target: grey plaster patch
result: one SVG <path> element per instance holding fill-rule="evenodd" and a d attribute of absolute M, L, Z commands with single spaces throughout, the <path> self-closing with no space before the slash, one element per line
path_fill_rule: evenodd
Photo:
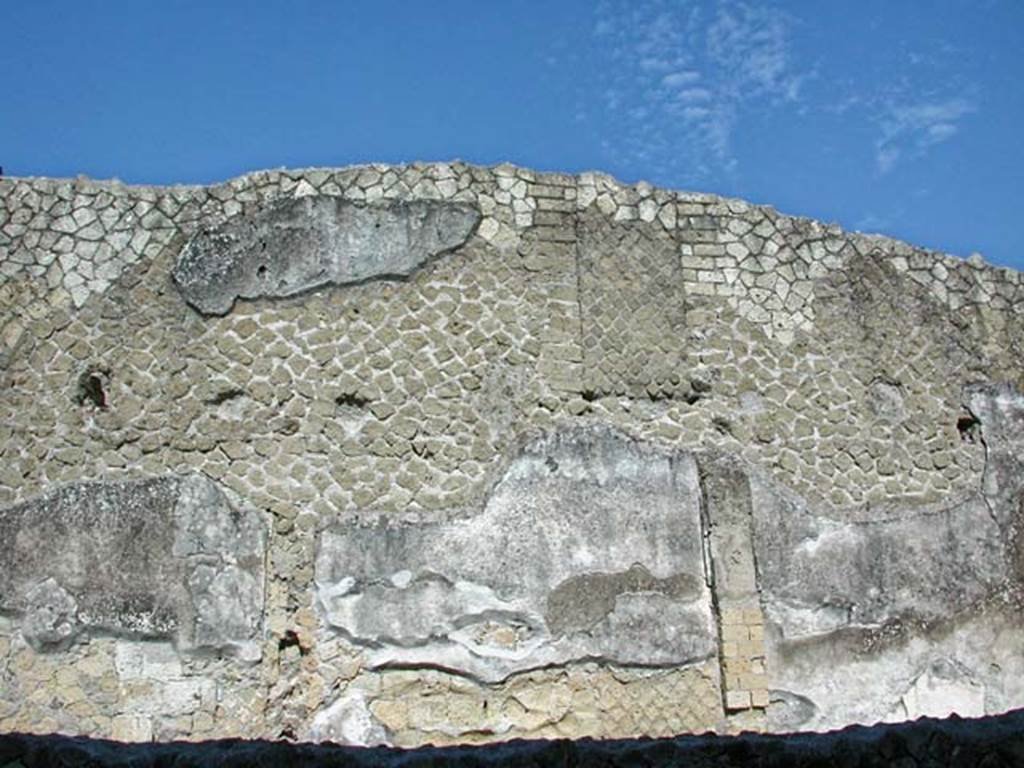
<path fill-rule="evenodd" d="M 174 280 L 186 301 L 204 314 L 220 315 L 229 312 L 236 298 L 287 297 L 321 286 L 356 283 L 375 278 L 407 276 L 438 255 L 465 244 L 480 220 L 480 212 L 469 204 L 424 200 L 383 202 L 367 205 L 331 196 L 313 195 L 273 202 L 254 216 L 239 214 L 217 228 L 199 232 L 182 249 L 173 272 Z"/>
<path fill-rule="evenodd" d="M 74 598 L 51 577 L 30 588 L 26 593 L 27 609 L 23 629 L 23 635 L 37 646 L 57 645 L 73 637 L 77 630 L 76 624 L 77 604 Z"/>
<path fill-rule="evenodd" d="M 591 574 L 572 577 L 559 584 L 548 596 L 545 617 L 546 622 L 553 634 L 564 634 L 575 630 L 584 631 L 614 612 L 617 600 L 622 594 L 643 592 L 660 593 L 683 600 L 694 600 L 700 596 L 700 585 L 691 574 L 680 573 L 664 579 L 655 578 L 642 565 L 636 564 L 625 572 L 608 574 Z"/>
<path fill-rule="evenodd" d="M 772 728 L 778 731 L 794 731 L 804 726 L 816 715 L 817 707 L 809 698 L 783 690 L 772 690 L 770 698 L 770 709 Z"/>
<path fill-rule="evenodd" d="M 757 601 L 757 581 L 751 536 L 752 502 L 748 468 L 735 456 L 706 455 L 700 459 L 701 478 L 706 512 L 710 526 L 709 542 L 714 568 L 714 589 L 720 605 L 725 601 Z"/>
<path fill-rule="evenodd" d="M 1011 575 L 999 528 L 979 493 L 947 506 L 933 505 L 901 510 L 869 509 L 864 516 L 847 518 L 811 507 L 805 500 L 753 473 L 750 480 L 754 515 L 754 548 L 765 611 L 786 638 L 807 637 L 846 628 L 876 628 L 895 620 L 932 622 L 970 608 L 999 589 Z"/>
<path fill-rule="evenodd" d="M 320 536 L 316 567 L 317 593 L 325 622 L 365 647 L 373 664 L 437 664 L 494 682 L 518 671 L 585 658 L 601 658 L 621 664 L 658 665 L 684 664 L 708 657 L 715 649 L 710 599 L 704 576 L 698 474 L 692 456 L 657 450 L 609 429 L 574 429 L 534 441 L 514 458 L 480 514 L 472 518 L 431 524 L 331 525 Z"/>
<path fill-rule="evenodd" d="M 91 629 L 147 637 L 173 638 L 182 649 L 229 648 L 248 658 L 258 656 L 258 635 L 262 617 L 264 557 L 267 524 L 262 514 L 240 504 L 204 475 L 171 475 L 138 481 L 96 482 L 70 485 L 49 494 L 0 511 L 0 609 L 23 615 L 21 633 L 37 648 L 66 642 L 82 631 Z"/>

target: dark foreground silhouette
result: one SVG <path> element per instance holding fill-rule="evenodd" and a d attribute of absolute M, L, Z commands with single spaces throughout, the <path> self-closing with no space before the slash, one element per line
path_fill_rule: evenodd
<path fill-rule="evenodd" d="M 975 719 L 922 719 L 912 723 L 851 727 L 823 734 L 755 735 L 726 736 L 690 735 L 669 739 L 517 741 L 481 746 L 412 749 L 364 748 L 232 739 L 193 743 L 130 744 L 80 737 L 0 734 L 0 768 L 24 768 L 116 766 L 127 768 L 184 768 L 188 766 L 246 767 L 329 766 L 379 766 L 407 768 L 425 766 L 528 766 L 562 768 L 573 766 L 660 766 L 769 768 L 779 766 L 861 768 L 869 766 L 899 766 L 903 768 L 923 768 L 927 766 L 975 766 L 979 768 L 1024 767 L 1024 709 L 1002 715 Z"/>

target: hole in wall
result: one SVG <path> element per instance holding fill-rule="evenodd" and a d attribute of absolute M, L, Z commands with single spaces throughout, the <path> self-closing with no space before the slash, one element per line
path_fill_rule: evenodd
<path fill-rule="evenodd" d="M 962 441 L 973 443 L 977 442 L 980 437 L 980 430 L 981 426 L 980 422 L 974 415 L 969 412 L 964 412 L 957 418 L 956 427 Z"/>
<path fill-rule="evenodd" d="M 257 276 L 260 280 L 265 279 L 268 270 L 266 265 L 260 265 L 256 271 Z"/>
<path fill-rule="evenodd" d="M 715 416 L 711 419 L 711 423 L 714 428 L 719 434 L 732 436 L 733 435 L 731 422 L 727 418 L 720 416 Z"/>
<path fill-rule="evenodd" d="M 357 392 L 344 392 L 335 397 L 335 404 L 341 407 L 363 408 L 369 404 L 371 400 L 361 397 Z"/>
<path fill-rule="evenodd" d="M 654 403 L 671 402 L 677 400 L 677 393 L 671 389 L 663 388 L 655 390 L 648 389 L 647 398 L 650 402 Z M 695 402 L 699 397 L 691 401 L 692 394 L 688 394 L 684 398 L 689 405 Z"/>
<path fill-rule="evenodd" d="M 245 394 L 244 390 L 237 388 L 230 388 L 217 393 L 212 397 L 206 400 L 205 403 L 209 405 L 219 405 L 228 401 L 236 399 L 243 396 Z"/>
<path fill-rule="evenodd" d="M 280 434 L 288 436 L 296 434 L 299 430 L 301 425 L 298 419 L 289 417 L 281 420 L 275 426 L 274 431 Z"/>
<path fill-rule="evenodd" d="M 92 366 L 81 374 L 78 378 L 74 400 L 79 406 L 88 406 L 106 410 L 109 406 L 109 395 L 110 373 L 108 369 Z"/>
<path fill-rule="evenodd" d="M 294 630 L 286 630 L 281 638 L 279 639 L 278 646 L 279 651 L 283 651 L 289 648 L 297 648 L 300 654 L 304 656 L 308 653 L 309 649 L 302 645 L 298 635 Z"/>
<path fill-rule="evenodd" d="M 427 443 L 420 441 L 413 441 L 412 446 L 413 452 L 418 456 L 425 458 L 429 458 L 435 456 L 435 450 Z"/>
<path fill-rule="evenodd" d="M 705 394 L 712 392 L 713 385 L 711 381 L 703 378 L 696 377 L 690 380 L 690 388 L 694 393 Z"/>

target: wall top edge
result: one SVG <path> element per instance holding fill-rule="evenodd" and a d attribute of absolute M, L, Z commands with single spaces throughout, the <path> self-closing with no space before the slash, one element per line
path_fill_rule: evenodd
<path fill-rule="evenodd" d="M 243 191 L 287 179 L 293 182 L 320 180 L 335 174 L 356 174 L 367 169 L 378 173 L 418 171 L 431 180 L 449 178 L 461 173 L 471 174 L 475 183 L 512 177 L 531 184 L 576 187 L 594 187 L 638 198 L 657 197 L 663 201 L 721 206 L 727 212 L 735 215 L 758 214 L 774 219 L 787 219 L 799 228 L 819 229 L 822 237 L 854 237 L 868 249 L 876 248 L 891 255 L 925 254 L 949 267 L 965 263 L 975 268 L 1016 282 L 1024 278 L 1024 272 L 1010 267 L 990 263 L 978 252 L 966 257 L 914 244 L 886 234 L 845 229 L 838 224 L 800 215 L 781 212 L 771 205 L 713 193 L 660 187 L 643 180 L 632 183 L 625 182 L 604 171 L 592 170 L 575 173 L 534 170 L 507 162 L 491 165 L 483 165 L 454 160 L 450 161 L 395 163 L 364 163 L 336 166 L 282 167 L 250 171 L 219 182 L 207 184 L 130 184 L 117 179 L 96 179 L 83 175 L 74 177 L 18 176 L 0 176 L 0 199 L 16 193 L 19 188 L 29 187 L 39 192 L 69 191 L 80 194 L 124 194 L 145 198 L 173 194 L 186 195 L 204 191 L 223 190 Z"/>

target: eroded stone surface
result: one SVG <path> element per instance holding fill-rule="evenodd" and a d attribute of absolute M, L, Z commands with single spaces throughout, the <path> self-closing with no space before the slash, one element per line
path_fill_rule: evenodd
<path fill-rule="evenodd" d="M 262 613 L 266 524 L 261 514 L 231 499 L 211 480 L 197 473 L 133 481 L 78 484 L 0 511 L 0 609 L 23 615 L 21 632 L 30 643 L 41 649 L 69 640 L 83 630 L 174 639 L 180 648 L 230 648 L 251 659 L 257 656 Z"/>
<path fill-rule="evenodd" d="M 200 232 L 186 244 L 173 271 L 174 279 L 186 300 L 204 314 L 223 314 L 230 310 L 236 298 L 285 297 L 324 285 L 354 283 L 374 278 L 406 276 L 439 254 L 453 249 L 468 240 L 481 216 L 475 208 L 466 204 L 432 201 L 393 202 L 364 205 L 331 196 L 307 195 L 271 204 L 254 216 L 237 216 L 218 228 Z"/>
<path fill-rule="evenodd" d="M 334 525 L 322 533 L 316 567 L 318 598 L 328 624 L 364 646 L 374 663 L 426 663 L 457 669 L 484 680 L 499 680 L 513 672 L 583 658 L 601 658 L 615 663 L 660 665 L 694 663 L 715 652 L 709 594 L 704 577 L 697 470 L 692 456 L 659 451 L 606 428 L 557 433 L 528 445 L 510 464 L 478 516 L 436 524 Z"/>

